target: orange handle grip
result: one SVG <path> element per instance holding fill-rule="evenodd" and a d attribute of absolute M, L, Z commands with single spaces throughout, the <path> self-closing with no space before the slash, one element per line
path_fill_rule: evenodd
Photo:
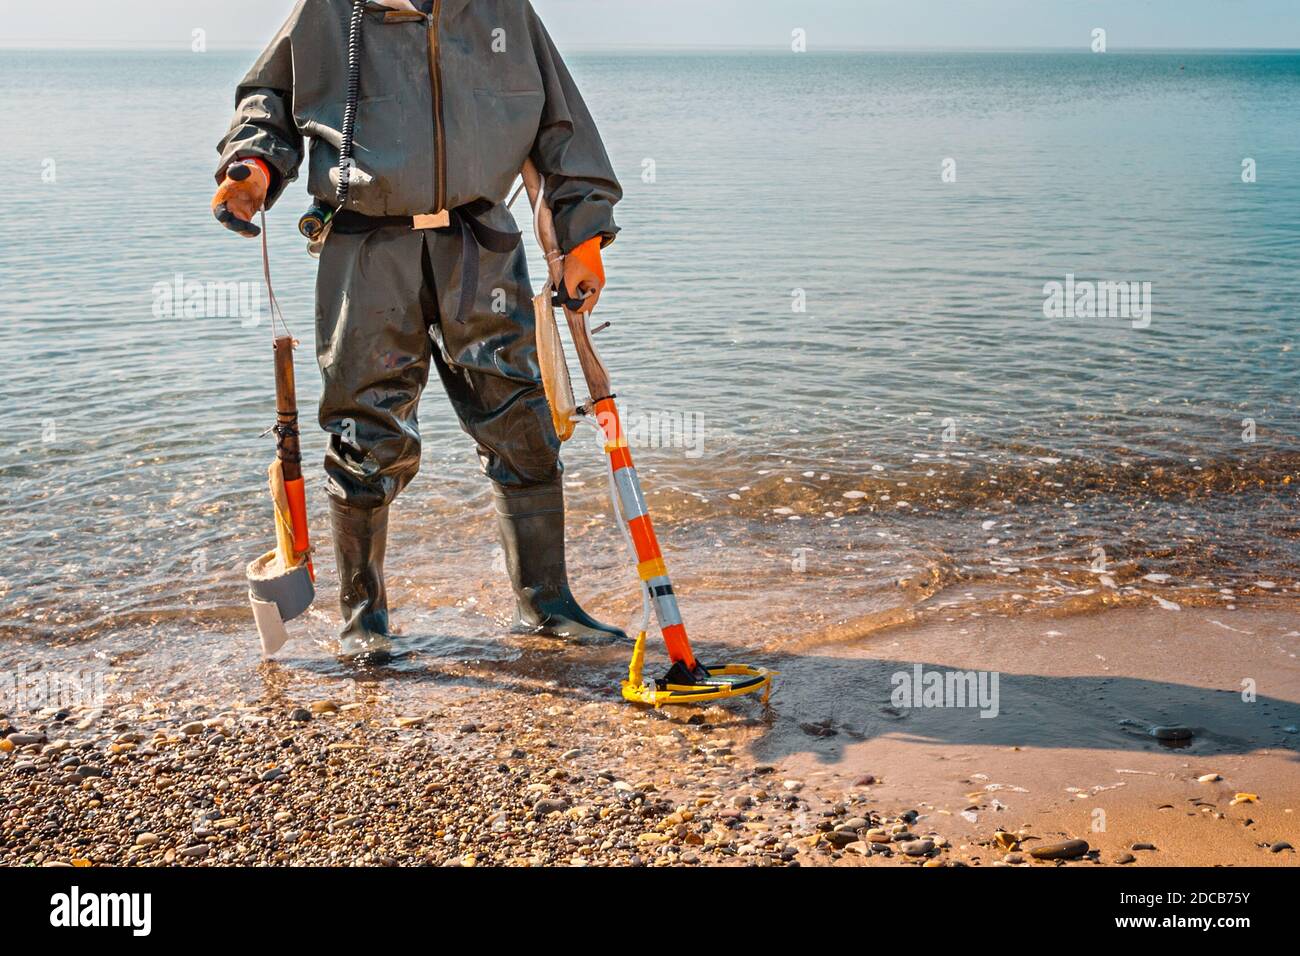
<path fill-rule="evenodd" d="M 300 554 L 309 550 L 309 531 L 308 531 L 304 480 L 300 478 L 296 480 L 285 480 L 284 485 L 289 507 L 293 536 L 293 546 L 295 551 Z"/>

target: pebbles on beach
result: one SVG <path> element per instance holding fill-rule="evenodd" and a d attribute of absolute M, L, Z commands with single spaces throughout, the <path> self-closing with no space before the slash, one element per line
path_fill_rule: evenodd
<path fill-rule="evenodd" d="M 248 703 L 222 710 L 192 705 L 108 708 L 102 716 L 8 727 L 0 762 L 0 865 L 120 865 L 745 866 L 901 865 L 915 866 L 1064 865 L 1069 861 L 1131 863 L 1129 852 L 1099 854 L 1080 839 L 1039 845 L 1028 824 L 979 835 L 943 834 L 944 822 L 964 826 L 957 806 L 884 807 L 875 775 L 831 775 L 818 768 L 753 763 L 747 757 L 758 723 L 738 708 L 666 713 L 542 693 L 503 705 L 501 697 L 447 704 L 441 713 L 398 705 L 381 707 L 364 683 L 351 701 Z M 1256 853 L 1294 853 L 1286 842 L 1258 843 Z"/>
<path fill-rule="evenodd" d="M 771 782 L 775 768 L 739 765 L 734 740 L 712 731 L 735 715 L 721 707 L 675 719 L 606 704 L 514 710 L 486 707 L 482 717 L 463 707 L 459 719 L 410 718 L 367 712 L 365 705 L 325 700 L 306 706 L 254 706 L 217 714 L 202 710 L 134 725 L 109 714 L 87 726 L 86 733 L 27 756 L 26 744 L 5 747 L 19 759 L 0 764 L 0 865 L 91 865 L 725 865 L 796 866 L 862 859 L 862 851 L 849 851 L 878 820 L 861 796 L 803 797 L 803 781 Z M 670 748 L 657 763 L 644 760 L 640 742 L 663 736 Z M 18 736 L 46 745 L 43 733 Z M 591 737 L 594 726 L 612 733 Z"/>

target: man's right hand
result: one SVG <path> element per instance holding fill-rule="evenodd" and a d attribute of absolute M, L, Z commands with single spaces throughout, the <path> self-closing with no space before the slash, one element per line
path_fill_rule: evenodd
<path fill-rule="evenodd" d="M 257 212 L 263 207 L 270 184 L 270 174 L 265 164 L 257 158 L 235 161 L 227 168 L 226 177 L 217 190 L 212 201 L 212 208 L 215 218 L 229 229 L 246 237 L 252 238 L 260 235 L 260 229 L 252 221 Z"/>

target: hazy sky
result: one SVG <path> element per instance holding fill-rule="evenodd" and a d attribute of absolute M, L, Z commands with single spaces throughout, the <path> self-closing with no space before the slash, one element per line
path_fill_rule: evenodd
<path fill-rule="evenodd" d="M 1300 0 L 533 0 L 552 32 L 563 47 L 787 46 L 794 27 L 806 29 L 809 49 L 841 47 L 1086 47 L 1092 27 L 1105 27 L 1110 48 L 1162 46 L 1207 47 L 1300 47 Z M 43 3 L 0 0 L 0 46 L 113 46 L 189 48 L 192 30 L 205 28 L 210 48 L 259 48 L 293 6 L 293 0 L 56 0 Z"/>

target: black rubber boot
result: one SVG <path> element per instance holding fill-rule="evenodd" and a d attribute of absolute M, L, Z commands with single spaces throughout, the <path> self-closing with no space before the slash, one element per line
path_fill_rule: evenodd
<path fill-rule="evenodd" d="M 595 620 L 579 606 L 568 585 L 565 556 L 565 516 L 562 486 L 558 481 L 525 489 L 508 489 L 494 484 L 495 503 L 508 572 L 517 598 L 514 632 L 540 634 L 569 639 L 580 644 L 605 644 L 628 639 L 624 631 Z"/>
<path fill-rule="evenodd" d="M 331 498 L 331 517 L 339 580 L 340 607 L 343 621 L 339 639 L 341 656 L 383 660 L 391 654 L 386 593 L 383 580 L 383 564 L 386 543 L 388 508 L 364 509 L 352 506 Z"/>

